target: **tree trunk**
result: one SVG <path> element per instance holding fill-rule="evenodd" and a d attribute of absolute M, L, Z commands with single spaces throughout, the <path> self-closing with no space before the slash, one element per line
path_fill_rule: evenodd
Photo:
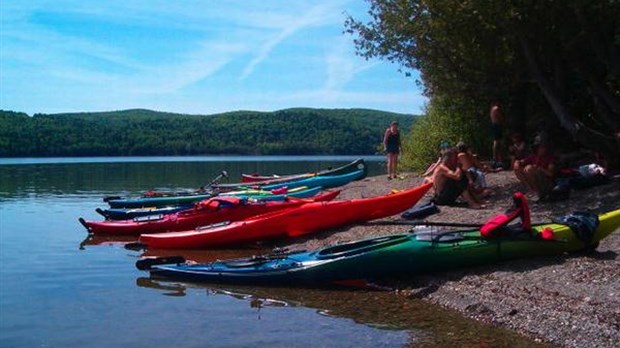
<path fill-rule="evenodd" d="M 570 113 L 568 109 L 559 96 L 552 83 L 545 77 L 533 52 L 530 43 L 523 37 L 519 35 L 519 39 L 530 73 L 542 92 L 561 125 L 574 139 L 585 147 L 606 154 L 608 158 L 615 159 L 620 158 L 620 140 L 596 131 L 585 126 L 576 120 Z"/>
<path fill-rule="evenodd" d="M 566 129 L 571 136 L 575 137 L 579 129 L 579 127 L 576 121 L 559 97 L 553 85 L 543 74 L 532 50 L 530 43 L 523 37 L 519 34 L 519 39 L 525 59 L 526 59 L 530 73 L 538 85 L 550 106 L 559 120 L 562 127 Z"/>

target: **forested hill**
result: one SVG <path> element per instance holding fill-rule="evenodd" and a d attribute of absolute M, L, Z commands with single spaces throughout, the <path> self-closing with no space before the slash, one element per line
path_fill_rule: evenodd
<path fill-rule="evenodd" d="M 285 155 L 361 155 L 374 154 L 382 140 L 383 131 L 392 120 L 400 121 L 401 130 L 407 133 L 416 117 L 409 115 L 362 109 L 314 109 L 298 108 L 270 112 L 238 111 L 212 115 L 189 115 L 159 112 L 140 109 L 108 112 L 53 114 L 36 114 L 32 117 L 23 113 L 0 110 L 0 157 L 55 156 L 123 156 L 232 154 Z"/>

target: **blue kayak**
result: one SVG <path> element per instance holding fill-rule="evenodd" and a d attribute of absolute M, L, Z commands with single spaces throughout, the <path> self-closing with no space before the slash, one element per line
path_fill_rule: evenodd
<path fill-rule="evenodd" d="M 354 172 L 341 175 L 331 176 L 316 176 L 296 181 L 273 184 L 271 185 L 261 186 L 262 189 L 271 190 L 286 187 L 289 189 L 305 186 L 310 187 L 320 186 L 324 188 L 332 188 L 345 185 L 353 181 L 364 177 L 367 173 L 363 170 L 359 170 Z"/>
<path fill-rule="evenodd" d="M 159 207 L 127 208 L 113 208 L 104 210 L 99 209 L 95 210 L 109 220 L 126 220 L 144 216 L 172 214 L 183 210 L 192 208 L 194 203 L 175 206 Z M 308 198 L 316 196 L 323 188 L 320 186 L 316 187 L 308 188 L 282 194 L 266 195 L 259 196 L 248 194 L 236 194 L 234 195 L 228 194 L 223 195 L 262 201 L 284 201 L 287 197 L 304 198 Z"/>
<path fill-rule="evenodd" d="M 107 201 L 111 208 L 130 208 L 157 207 L 181 205 L 185 205 L 213 197 L 214 193 L 205 193 L 203 194 L 197 194 L 179 195 L 156 197 L 144 197 L 124 199 L 112 199 Z M 261 190 L 272 190 L 286 187 L 290 190 L 301 187 L 315 188 L 313 187 L 332 188 L 342 186 L 347 184 L 352 181 L 363 177 L 367 174 L 365 170 L 359 170 L 347 174 L 331 176 L 317 176 L 291 182 L 287 182 L 269 185 L 260 187 Z"/>

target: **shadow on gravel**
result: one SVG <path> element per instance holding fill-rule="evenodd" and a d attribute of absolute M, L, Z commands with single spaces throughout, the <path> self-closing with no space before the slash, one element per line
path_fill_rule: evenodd
<path fill-rule="evenodd" d="M 611 251 L 599 252 L 595 250 L 583 251 L 568 254 L 524 260 L 516 260 L 506 261 L 492 265 L 467 268 L 428 274 L 403 276 L 386 278 L 375 281 L 378 285 L 399 289 L 410 289 L 409 297 L 417 299 L 425 298 L 434 293 L 444 285 L 449 282 L 458 282 L 469 276 L 475 276 L 483 278 L 487 277 L 497 272 L 520 273 L 533 271 L 545 267 L 563 264 L 569 260 L 575 258 L 588 258 L 594 260 L 604 260 L 606 261 L 618 259 L 618 253 Z"/>

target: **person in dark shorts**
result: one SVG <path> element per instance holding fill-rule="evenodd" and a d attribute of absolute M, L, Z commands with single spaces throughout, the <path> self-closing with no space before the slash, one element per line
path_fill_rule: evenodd
<path fill-rule="evenodd" d="M 438 165 L 433 174 L 433 183 L 435 191 L 435 195 L 432 201 L 437 205 L 454 205 L 457 198 L 461 196 L 470 208 L 479 209 L 483 207 L 475 198 L 469 189 L 469 181 L 465 173 L 458 164 L 456 153 L 452 148 L 443 154 L 441 163 Z"/>
<path fill-rule="evenodd" d="M 388 180 L 396 178 L 396 174 L 398 163 L 398 157 L 401 151 L 401 144 L 400 133 L 398 127 L 398 122 L 395 121 L 394 120 L 386 130 L 384 134 L 383 144 L 387 155 L 387 162 Z"/>

